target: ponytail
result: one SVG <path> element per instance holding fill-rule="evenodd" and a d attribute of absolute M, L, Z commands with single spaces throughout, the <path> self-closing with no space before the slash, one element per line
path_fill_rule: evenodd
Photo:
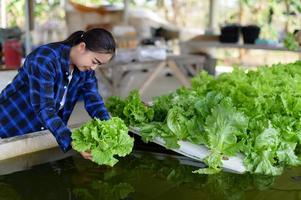
<path fill-rule="evenodd" d="M 77 31 L 73 33 L 68 37 L 68 38 L 62 41 L 61 42 L 61 43 L 69 45 L 74 46 L 81 42 L 81 39 L 83 35 L 86 32 L 82 31 Z"/>
<path fill-rule="evenodd" d="M 113 54 L 112 55 L 113 58 L 115 56 L 116 46 L 115 40 L 110 32 L 104 29 L 100 28 L 95 28 L 93 29 L 86 31 L 88 32 L 82 31 L 77 31 L 73 33 L 66 39 L 60 42 L 67 45 L 74 46 L 80 43 L 80 42 L 84 42 L 86 44 L 86 48 L 91 51 L 99 53 L 109 54 Z"/>

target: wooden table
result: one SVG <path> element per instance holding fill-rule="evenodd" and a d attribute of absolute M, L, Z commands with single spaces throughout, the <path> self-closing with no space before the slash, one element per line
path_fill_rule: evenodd
<path fill-rule="evenodd" d="M 158 76 L 166 67 L 170 68 L 170 69 L 183 86 L 190 86 L 190 80 L 189 82 L 190 77 L 194 75 L 203 69 L 203 65 L 205 60 L 205 58 L 201 56 L 191 55 L 172 55 L 163 60 L 156 60 L 140 62 L 122 63 L 117 63 L 113 62 L 108 65 L 105 69 L 99 68 L 100 72 L 109 84 L 110 89 L 114 95 L 118 95 L 118 91 L 122 79 L 128 71 L 141 70 L 151 70 L 149 75 L 139 89 L 141 96 L 145 91 Z"/>
<path fill-rule="evenodd" d="M 230 43 L 222 43 L 218 41 L 187 41 L 189 42 L 185 42 L 181 43 L 181 46 L 183 46 L 183 48 L 189 47 L 192 48 L 229 48 L 248 49 L 268 50 L 275 51 L 288 51 L 297 53 L 301 53 L 301 48 L 298 50 L 289 50 L 286 48 L 282 46 L 278 45 L 274 45 L 256 44 L 250 44 Z"/>
<path fill-rule="evenodd" d="M 222 43 L 218 41 L 210 41 L 194 40 L 190 40 L 192 41 L 188 41 L 180 43 L 181 49 L 181 53 L 187 54 L 195 52 L 199 52 L 202 51 L 208 53 L 211 57 L 215 58 L 216 57 L 214 49 L 221 48 L 230 48 L 239 49 L 241 54 L 243 50 L 259 50 L 278 51 L 283 51 L 297 53 L 299 56 L 300 61 L 301 59 L 301 48 L 298 49 L 300 50 L 290 50 L 282 46 L 278 45 L 258 44 L 251 44 L 231 43 Z M 240 54 L 240 59 L 242 56 L 242 54 L 241 56 Z"/>

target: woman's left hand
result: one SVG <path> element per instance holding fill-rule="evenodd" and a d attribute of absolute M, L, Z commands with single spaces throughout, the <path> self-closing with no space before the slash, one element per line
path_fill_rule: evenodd
<path fill-rule="evenodd" d="M 92 161 L 92 158 L 91 151 L 87 150 L 89 151 L 80 152 L 81 156 L 84 158 Z M 72 142 L 71 144 L 72 148 L 73 148 Z"/>
<path fill-rule="evenodd" d="M 80 153 L 85 159 L 92 160 L 92 156 L 90 151 L 84 151 L 86 152 L 82 152 Z"/>

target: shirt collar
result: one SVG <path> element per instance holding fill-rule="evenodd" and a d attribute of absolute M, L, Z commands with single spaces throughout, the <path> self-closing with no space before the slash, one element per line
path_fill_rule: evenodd
<path fill-rule="evenodd" d="M 62 56 L 61 57 L 61 61 L 63 65 L 61 66 L 63 66 L 63 70 L 64 74 L 69 75 L 71 73 L 70 70 L 70 54 L 71 46 L 65 44 L 61 44 L 61 52 Z"/>

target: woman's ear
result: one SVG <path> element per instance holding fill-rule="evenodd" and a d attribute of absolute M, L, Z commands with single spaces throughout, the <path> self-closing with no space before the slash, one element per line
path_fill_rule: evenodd
<path fill-rule="evenodd" d="M 84 42 L 80 42 L 78 45 L 78 49 L 80 53 L 84 53 L 86 48 L 86 44 Z"/>

